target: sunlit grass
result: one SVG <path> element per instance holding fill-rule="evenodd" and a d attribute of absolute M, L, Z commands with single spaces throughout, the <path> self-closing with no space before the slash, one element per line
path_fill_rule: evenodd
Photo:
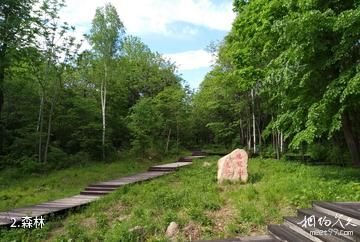
<path fill-rule="evenodd" d="M 184 168 L 177 172 L 151 181 L 126 186 L 81 210 L 73 212 L 62 218 L 57 217 L 48 221 L 45 229 L 29 231 L 23 230 L 15 230 L 5 231 L 2 237 L 8 239 L 21 239 L 31 241 L 35 238 L 39 240 L 64 241 L 71 239 L 79 241 L 167 241 L 165 234 L 166 228 L 171 221 L 178 223 L 180 228 L 177 238 L 180 242 L 198 239 L 210 239 L 260 234 L 266 233 L 266 225 L 270 223 L 282 223 L 282 216 L 289 215 L 294 215 L 297 207 L 310 207 L 312 200 L 350 201 L 360 201 L 360 174 L 358 169 L 323 166 L 308 166 L 295 162 L 254 159 L 249 161 L 249 184 L 229 183 L 218 185 L 216 180 L 217 162 L 218 156 L 195 161 L 191 167 Z M 203 162 L 209 162 L 211 166 L 206 166 Z"/>
<path fill-rule="evenodd" d="M 132 158 L 124 158 L 119 161 L 110 163 L 94 162 L 84 165 L 75 166 L 57 171 L 50 171 L 46 173 L 23 174 L 19 169 L 9 169 L 0 171 L 0 211 L 5 211 L 14 208 L 21 207 L 51 200 L 77 194 L 89 184 L 100 181 L 105 181 L 140 172 L 147 170 L 153 163 L 171 162 L 175 161 L 179 155 L 161 161 L 139 160 Z"/>

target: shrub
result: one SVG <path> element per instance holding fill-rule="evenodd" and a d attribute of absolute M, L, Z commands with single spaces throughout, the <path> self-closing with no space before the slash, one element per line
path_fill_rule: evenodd
<path fill-rule="evenodd" d="M 319 143 L 316 143 L 308 145 L 307 152 L 310 156 L 312 160 L 319 161 L 325 161 L 327 160 L 327 156 L 328 148 L 327 146 Z"/>

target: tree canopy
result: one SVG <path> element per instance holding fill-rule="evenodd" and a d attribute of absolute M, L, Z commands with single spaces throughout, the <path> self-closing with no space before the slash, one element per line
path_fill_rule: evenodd
<path fill-rule="evenodd" d="M 360 127 L 357 125 L 359 104 L 358 60 L 359 56 L 359 7 L 357 1 L 276 1 L 255 0 L 251 1 L 234 1 L 234 11 L 238 14 L 230 32 L 218 48 L 218 61 L 203 83 L 196 99 L 199 108 L 207 110 L 208 115 L 215 116 L 206 126 L 217 137 L 221 137 L 222 141 L 239 143 L 236 135 L 240 135 L 241 144 L 251 147 L 254 142 L 258 145 L 269 143 L 271 138 L 276 151 L 286 145 L 289 150 L 303 149 L 305 145 L 310 150 L 316 143 L 327 147 L 330 160 L 331 150 L 338 148 L 347 153 L 342 147 L 347 143 L 348 150 L 354 163 L 360 165 L 358 132 Z M 251 135 L 251 129 L 259 130 Z M 255 122 L 250 121 L 255 116 Z M 261 149 L 268 149 L 263 145 Z"/>
<path fill-rule="evenodd" d="M 107 3 L 95 11 L 90 31 L 86 36 L 91 48 L 80 52 L 80 43 L 73 36 L 74 27 L 60 21 L 59 12 L 65 2 L 58 0 L 5 0 L 0 7 L 0 166 L 17 165 L 42 169 L 49 167 L 62 167 L 89 160 L 109 160 L 128 150 L 141 157 L 158 157 L 187 148 L 198 148 L 214 145 L 229 149 L 242 146 L 253 154 L 278 158 L 287 153 L 307 153 L 315 159 L 332 161 L 360 165 L 360 128 L 359 123 L 360 85 L 359 70 L 360 44 L 360 13 L 358 0 L 338 1 L 235 0 L 233 6 L 236 16 L 231 30 L 219 44 L 211 46 L 218 59 L 196 93 L 190 90 L 179 74 L 175 64 L 150 48 L 137 37 L 126 34 L 124 25 L 114 6 Z"/>

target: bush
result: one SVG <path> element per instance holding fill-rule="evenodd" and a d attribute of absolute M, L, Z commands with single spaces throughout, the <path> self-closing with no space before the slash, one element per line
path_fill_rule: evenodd
<path fill-rule="evenodd" d="M 351 158 L 349 153 L 348 150 L 342 149 L 341 147 L 332 145 L 327 151 L 326 154 L 326 160 L 333 163 L 340 164 L 345 164 L 351 162 Z"/>
<path fill-rule="evenodd" d="M 48 159 L 47 161 L 49 168 L 62 168 L 67 167 L 70 165 L 71 165 L 69 157 L 69 155 L 59 148 L 52 146 L 50 146 L 48 154 Z"/>
<path fill-rule="evenodd" d="M 326 161 L 327 159 L 327 155 L 329 147 L 328 147 L 325 145 L 319 143 L 316 143 L 308 145 L 307 152 L 310 156 L 312 160 L 317 161 Z"/>
<path fill-rule="evenodd" d="M 89 154 L 87 152 L 81 151 L 73 155 L 71 155 L 69 156 L 69 160 L 68 164 L 72 164 L 70 165 L 77 164 L 85 164 L 89 162 L 91 162 L 91 158 Z"/>
<path fill-rule="evenodd" d="M 331 143 L 325 144 L 316 143 L 309 145 L 307 149 L 307 152 L 310 156 L 312 160 L 322 162 L 327 162 L 337 164 L 345 164 L 351 161 L 351 158 L 349 153 L 347 149 L 338 145 L 336 145 Z"/>
<path fill-rule="evenodd" d="M 260 156 L 263 158 L 275 158 L 276 156 L 276 154 L 274 148 L 273 149 L 272 145 L 264 145 L 260 147 Z"/>
<path fill-rule="evenodd" d="M 33 158 L 27 157 L 25 156 L 16 161 L 16 162 L 18 165 L 19 169 L 22 174 L 41 173 L 45 171 L 46 169 L 47 168 L 43 165 L 45 164 L 40 163 L 36 160 Z"/>

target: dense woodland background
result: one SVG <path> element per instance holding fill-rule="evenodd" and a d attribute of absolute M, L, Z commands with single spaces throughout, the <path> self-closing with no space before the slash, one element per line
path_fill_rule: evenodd
<path fill-rule="evenodd" d="M 267 0 L 234 0 L 234 10 L 237 14 L 231 31 L 223 41 L 208 47 L 218 59 L 197 92 L 190 90 L 177 71 L 174 63 L 153 52 L 137 37 L 127 35 L 123 24 L 114 7 L 109 4 L 97 9 L 93 19 L 91 31 L 85 36 L 92 49 L 80 52 L 81 42 L 72 37 L 73 27 L 60 22 L 58 14 L 64 3 L 57 0 L 3 0 L 0 6 L 0 167 L 20 167 L 27 171 L 41 171 L 94 161 L 110 161 L 129 151 L 139 157 L 158 159 L 168 154 L 191 148 L 216 147 L 230 150 L 236 147 L 245 147 L 249 152 L 268 157 L 280 157 L 286 153 L 307 153 L 315 160 L 360 165 L 360 71 L 359 67 L 360 47 L 360 1 L 322 0 Z"/>

